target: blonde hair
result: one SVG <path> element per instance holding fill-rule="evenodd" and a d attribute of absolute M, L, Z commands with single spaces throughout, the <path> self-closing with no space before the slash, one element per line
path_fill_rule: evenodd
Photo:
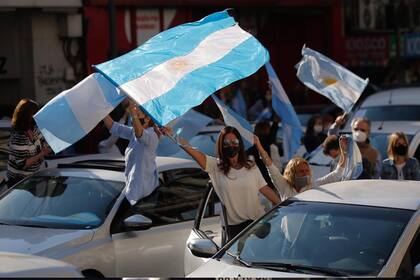
<path fill-rule="evenodd" d="M 407 136 L 402 132 L 395 132 L 391 134 L 388 139 L 388 144 L 387 153 L 389 158 L 393 160 L 394 160 L 396 156 L 394 152 L 393 147 L 395 147 L 399 139 L 403 139 L 405 143 L 407 146 L 408 148 L 408 144 L 409 144 Z M 408 158 L 408 151 L 407 153 L 404 157 L 406 161 Z"/>
<path fill-rule="evenodd" d="M 288 163 L 285 168 L 284 175 L 283 175 L 289 185 L 296 189 L 295 182 L 296 175 L 297 171 L 299 165 L 304 164 L 305 164 L 309 167 L 310 167 L 308 162 L 304 159 L 300 157 L 294 157 L 296 158 L 292 158 Z M 312 170 L 310 169 L 311 174 L 310 174 L 312 178 Z"/>

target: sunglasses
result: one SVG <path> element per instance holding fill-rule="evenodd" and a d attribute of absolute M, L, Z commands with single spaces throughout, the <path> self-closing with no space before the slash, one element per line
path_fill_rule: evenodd
<path fill-rule="evenodd" d="M 238 146 L 239 144 L 239 140 L 237 139 L 234 139 L 230 140 L 224 140 L 223 142 L 223 146 Z"/>

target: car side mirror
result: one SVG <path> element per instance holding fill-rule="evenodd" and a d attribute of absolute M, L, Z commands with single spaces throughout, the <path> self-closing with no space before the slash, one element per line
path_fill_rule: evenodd
<path fill-rule="evenodd" d="M 193 255 L 199 257 L 205 258 L 209 258 L 216 254 L 218 250 L 218 248 L 216 244 L 210 240 L 208 239 L 194 239 L 189 242 L 188 243 L 187 245 Z"/>
<path fill-rule="evenodd" d="M 152 220 L 142 215 L 138 214 L 134 214 L 126 218 L 123 222 L 124 228 L 129 231 L 142 230 L 144 230 L 149 229 L 152 225 Z"/>
<path fill-rule="evenodd" d="M 419 263 L 414 267 L 413 276 L 417 278 L 418 277 L 420 277 L 420 263 Z"/>

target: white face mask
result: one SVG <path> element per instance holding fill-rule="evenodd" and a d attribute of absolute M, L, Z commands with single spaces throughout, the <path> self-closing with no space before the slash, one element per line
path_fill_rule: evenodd
<path fill-rule="evenodd" d="M 298 190 L 299 190 L 306 186 L 310 184 L 311 180 L 311 176 L 307 175 L 305 176 L 296 176 L 295 179 L 295 185 Z"/>
<path fill-rule="evenodd" d="M 365 142 L 367 138 L 367 134 L 365 132 L 359 131 L 354 131 L 353 129 L 352 134 L 352 136 L 355 141 L 360 143 L 364 143 Z"/>
<path fill-rule="evenodd" d="M 323 126 L 321 125 L 315 125 L 313 128 L 314 132 L 317 134 L 321 132 L 322 132 L 323 128 Z"/>

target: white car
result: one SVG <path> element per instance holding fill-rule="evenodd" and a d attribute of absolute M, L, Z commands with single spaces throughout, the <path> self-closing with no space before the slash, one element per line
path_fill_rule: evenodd
<path fill-rule="evenodd" d="M 79 278 L 83 277 L 74 266 L 71 265 L 64 262 L 46 258 L 37 256 L 22 254 L 0 252 L 0 277 L 14 278 L 18 277 L 35 278 L 60 277 Z"/>
<path fill-rule="evenodd" d="M 376 122 L 377 121 L 371 123 L 371 137 L 370 135 L 371 144 L 380 152 L 382 160 L 388 158 L 387 153 L 388 137 L 392 132 L 401 131 L 405 133 L 409 141 L 409 148 L 408 155 L 411 157 L 416 157 L 420 162 L 420 121 L 392 121 Z M 324 155 L 323 152 L 322 146 L 320 146 L 306 157 L 311 167 L 314 178 L 319 178 L 329 173 L 330 169 L 331 157 Z M 351 134 L 351 130 L 343 130 L 350 134 Z"/>
<path fill-rule="evenodd" d="M 304 192 L 281 203 L 249 226 L 219 251 L 217 246 L 202 228 L 199 216 L 196 222 L 196 226 L 187 243 L 186 253 L 201 258 L 195 265 L 203 264 L 187 276 L 192 277 L 312 277 L 388 277 L 409 278 L 420 275 L 420 188 L 418 182 L 410 181 L 368 180 L 356 180 L 330 184 Z M 204 204 L 200 210 L 208 205 Z"/>
<path fill-rule="evenodd" d="M 420 87 L 408 87 L 406 88 L 397 88 L 378 92 L 367 97 L 361 104 L 358 109 L 354 114 L 354 116 L 366 117 L 372 121 L 416 121 L 420 120 Z"/>
<path fill-rule="evenodd" d="M 130 214 L 119 212 L 120 204 L 124 197 L 124 160 L 87 160 L 72 164 L 58 165 L 57 169 L 46 169 L 36 173 L 13 187 L 0 197 L 0 251 L 32 254 L 65 261 L 76 266 L 84 276 L 97 277 L 135 277 L 142 276 L 171 277 L 184 276 L 184 258 L 185 243 L 193 227 L 196 212 L 208 182 L 208 177 L 193 160 L 157 157 L 157 164 L 160 177 L 160 186 L 149 196 L 141 200 Z M 213 211 L 207 213 L 205 223 L 212 224 L 219 223 L 220 217 Z"/>

